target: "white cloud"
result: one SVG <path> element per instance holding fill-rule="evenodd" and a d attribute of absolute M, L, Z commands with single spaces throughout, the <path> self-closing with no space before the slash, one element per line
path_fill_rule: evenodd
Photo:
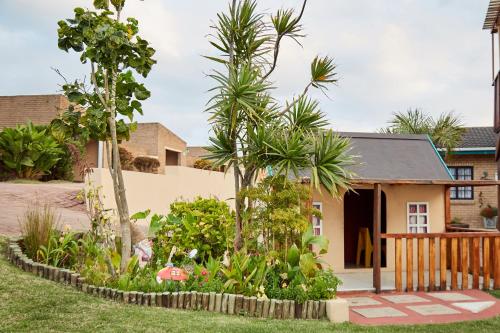
<path fill-rule="evenodd" d="M 462 115 L 468 125 L 491 125 L 492 93 L 490 85 L 490 45 L 489 34 L 481 29 L 488 1 L 429 0 L 375 1 L 316 0 L 308 2 L 303 22 L 306 34 L 302 48 L 289 41 L 285 41 L 281 52 L 279 65 L 273 76 L 277 86 L 276 95 L 281 101 L 302 90 L 308 77 L 309 63 L 316 54 L 333 56 L 338 66 L 340 85 L 330 88 L 328 100 L 319 91 L 312 92 L 336 129 L 354 131 L 370 131 L 384 126 L 392 112 L 405 110 L 409 107 L 421 107 L 435 115 L 445 111 L 454 110 Z M 134 16 L 139 20 L 141 33 L 156 49 L 158 63 L 145 82 L 152 92 L 152 98 L 146 103 L 144 120 L 162 122 L 192 144 L 205 144 L 208 137 L 207 113 L 202 113 L 209 96 L 206 92 L 213 83 L 204 76 L 213 65 L 200 55 L 217 53 L 210 46 L 206 37 L 217 12 L 227 8 L 227 1 L 173 0 L 128 0 L 124 16 Z M 82 77 L 87 69 L 80 64 L 75 53 L 66 54 L 56 48 L 56 21 L 72 16 L 72 8 L 76 6 L 91 7 L 92 0 L 15 0 L 0 0 L 0 61 L 4 65 L 3 74 L 10 84 L 0 86 L 0 94 L 11 94 L 52 92 L 58 89 L 59 78 L 50 70 L 51 66 L 58 67 L 70 77 Z M 298 7 L 302 0 L 259 0 L 259 7 L 269 12 L 281 7 Z"/>

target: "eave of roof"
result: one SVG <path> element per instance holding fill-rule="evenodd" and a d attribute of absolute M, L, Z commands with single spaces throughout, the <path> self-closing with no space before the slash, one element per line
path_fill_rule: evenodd
<path fill-rule="evenodd" d="M 491 30 L 491 29 L 495 28 L 496 23 L 499 15 L 500 9 L 500 0 L 490 0 L 486 15 L 483 26 L 484 31 L 485 30 Z"/>
<path fill-rule="evenodd" d="M 500 180 L 424 180 L 400 179 L 396 180 L 392 179 L 352 179 L 351 182 L 352 185 L 372 185 L 376 184 L 399 185 L 435 185 L 458 186 L 496 186 L 500 185 Z"/>

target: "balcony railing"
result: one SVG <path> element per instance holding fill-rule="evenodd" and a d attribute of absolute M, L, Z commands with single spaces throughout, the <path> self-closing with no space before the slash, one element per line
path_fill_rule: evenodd
<path fill-rule="evenodd" d="M 417 274 L 417 291 L 447 290 L 448 286 L 451 290 L 466 289 L 488 289 L 492 287 L 496 289 L 500 288 L 500 232 L 449 232 L 441 233 L 414 234 L 410 233 L 400 234 L 381 234 L 382 238 L 394 240 L 395 252 L 395 287 L 397 291 L 415 291 L 414 276 L 413 272 L 416 266 Z M 403 269 L 406 269 L 406 276 L 403 276 Z M 407 285 L 403 286 L 404 277 Z M 415 265 L 414 257 L 418 258 Z"/>

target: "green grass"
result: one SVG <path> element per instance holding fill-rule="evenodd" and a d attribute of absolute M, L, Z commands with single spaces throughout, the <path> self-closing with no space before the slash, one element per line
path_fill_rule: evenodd
<path fill-rule="evenodd" d="M 274 332 L 401 332 L 465 332 L 500 332 L 500 317 L 481 321 L 458 323 L 442 325 L 394 326 L 364 327 L 351 324 L 334 325 L 325 321 L 289 321 L 254 319 L 203 312 L 179 311 L 160 308 L 147 308 L 121 304 L 93 297 L 70 288 L 34 276 L 18 269 L 7 262 L 2 250 L 0 257 L 0 332 L 105 332 Z M 5 243 L 5 239 L 0 238 L 0 248 Z"/>

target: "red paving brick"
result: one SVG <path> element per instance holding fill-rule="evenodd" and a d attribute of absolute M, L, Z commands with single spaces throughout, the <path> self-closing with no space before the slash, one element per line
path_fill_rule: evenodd
<path fill-rule="evenodd" d="M 380 305 L 361 306 L 357 306 L 353 308 L 370 308 L 391 307 L 408 315 L 404 317 L 395 317 L 367 318 L 354 311 L 352 306 L 350 309 L 350 321 L 357 324 L 366 325 L 410 324 L 448 323 L 453 322 L 484 319 L 500 315 L 500 302 L 494 297 L 485 292 L 477 290 L 467 290 L 465 291 L 459 291 L 441 292 L 444 293 L 458 293 L 467 295 L 474 298 L 474 300 L 468 301 L 445 301 L 428 295 L 424 292 L 404 293 L 385 293 L 378 295 L 366 292 L 344 294 L 340 296 L 344 298 L 359 297 L 370 297 L 381 303 Z M 440 304 L 459 312 L 458 314 L 436 315 L 422 315 L 407 308 L 407 306 L 413 306 L 430 305 L 432 304 Z M 467 302 L 484 302 L 486 301 L 495 301 L 494 305 L 478 313 L 474 313 L 469 311 L 452 305 L 452 303 Z M 431 302 L 405 303 L 399 304 L 393 303 L 381 297 L 389 295 L 405 295 L 411 294 L 422 297 Z"/>

